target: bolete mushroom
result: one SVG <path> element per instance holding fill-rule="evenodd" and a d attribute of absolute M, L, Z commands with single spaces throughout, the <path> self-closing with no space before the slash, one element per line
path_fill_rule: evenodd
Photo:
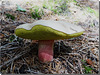
<path fill-rule="evenodd" d="M 54 40 L 64 39 L 68 39 L 79 36 L 82 34 L 83 34 L 84 30 L 84 29 L 79 26 L 64 22 L 65 21 L 60 21 L 44 20 L 39 20 L 33 23 L 29 23 L 21 25 L 16 28 L 15 33 L 16 35 L 22 38 L 34 40 L 40 40 L 38 41 L 39 43 L 39 47 L 38 56 L 40 61 L 45 62 L 52 61 L 53 57 L 53 50 Z"/>

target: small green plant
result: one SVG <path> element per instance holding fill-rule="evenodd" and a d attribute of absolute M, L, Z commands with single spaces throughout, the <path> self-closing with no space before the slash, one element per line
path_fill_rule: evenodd
<path fill-rule="evenodd" d="M 84 66 L 85 70 L 85 74 L 91 74 L 93 69 L 87 66 Z"/>
<path fill-rule="evenodd" d="M 50 0 L 47 2 L 46 0 L 43 4 L 43 8 L 48 9 L 54 12 L 54 14 L 58 14 L 59 15 L 64 13 L 64 14 L 69 11 L 67 6 L 67 2 L 68 3 L 72 0 L 62 0 L 64 1 L 60 0 Z"/>
<path fill-rule="evenodd" d="M 32 17 L 35 19 L 41 19 L 41 18 L 44 14 L 44 13 L 43 9 L 41 9 L 37 6 L 34 7 L 30 9 Z"/>
<path fill-rule="evenodd" d="M 55 8 L 51 8 L 51 12 L 52 11 L 55 13 L 53 14 L 58 14 L 58 9 L 57 8 L 53 9 Z"/>
<path fill-rule="evenodd" d="M 13 42 L 15 40 L 19 42 L 22 42 L 23 40 L 23 39 L 15 35 L 10 35 L 9 38 L 9 42 Z"/>
<path fill-rule="evenodd" d="M 77 3 L 77 1 L 75 0 L 72 1 L 75 3 Z"/>
<path fill-rule="evenodd" d="M 88 11 L 88 12 L 92 13 L 96 13 L 95 10 L 89 7 L 87 7 Z"/>
<path fill-rule="evenodd" d="M 69 1 L 65 0 L 60 3 L 59 4 L 58 9 L 57 7 L 58 11 L 58 14 L 68 14 L 66 13 L 70 12 L 68 8 L 68 5 Z"/>
<path fill-rule="evenodd" d="M 100 14 L 93 9 L 89 7 L 87 7 L 87 11 L 90 13 L 94 13 L 96 17 L 97 16 L 98 18 L 99 15 Z"/>
<path fill-rule="evenodd" d="M 22 8 L 18 5 L 17 6 L 17 11 L 26 12 L 26 10 Z"/>
<path fill-rule="evenodd" d="M 87 64 L 85 60 L 81 60 L 83 64 L 81 65 L 83 66 L 85 70 L 85 74 L 91 74 L 93 69 L 90 67 L 85 64 Z"/>
<path fill-rule="evenodd" d="M 43 5 L 43 8 L 48 9 L 48 7 L 45 2 Z"/>
<path fill-rule="evenodd" d="M 9 40 L 11 42 L 17 37 L 14 35 L 10 35 Z"/>
<path fill-rule="evenodd" d="M 15 17 L 12 15 L 8 13 L 4 14 L 7 16 L 5 17 L 12 19 L 10 20 L 15 20 Z"/>

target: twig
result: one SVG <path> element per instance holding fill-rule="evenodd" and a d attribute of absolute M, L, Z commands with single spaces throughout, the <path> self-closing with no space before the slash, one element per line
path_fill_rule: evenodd
<path fill-rule="evenodd" d="M 60 53 L 60 39 L 58 42 L 59 47 L 58 45 L 58 50 Z"/>
<path fill-rule="evenodd" d="M 12 43 L 9 43 L 0 47 L 0 50 L 2 48 L 6 48 L 6 46 L 11 45 L 16 43 L 14 42 L 10 42 Z"/>
<path fill-rule="evenodd" d="M 38 74 L 38 72 L 35 72 L 31 70 L 24 70 L 31 73 L 32 74 Z"/>
<path fill-rule="evenodd" d="M 81 53 L 86 54 L 87 54 L 87 52 L 81 51 L 80 50 Z"/>
<path fill-rule="evenodd" d="M 88 48 L 92 48 L 89 46 L 87 47 L 85 47 L 77 51 L 78 52 Z"/>
<path fill-rule="evenodd" d="M 20 49 L 18 47 L 15 47 L 11 48 L 0 50 L 0 57 L 2 55 L 3 57 L 4 54 L 13 50 Z"/>
<path fill-rule="evenodd" d="M 70 66 L 73 70 L 77 72 L 77 71 L 71 63 L 67 60 L 66 61 Z"/>
<path fill-rule="evenodd" d="M 70 55 L 78 56 L 82 58 L 82 56 L 78 53 L 66 53 L 63 55 L 67 55 L 65 54 Z"/>
<path fill-rule="evenodd" d="M 4 62 L 1 66 L 0 64 L 0 68 L 9 63 L 10 62 L 11 62 L 19 58 L 30 51 L 31 50 L 25 50 L 27 51 L 23 51 L 21 52 L 13 58 L 8 60 L 9 61 Z"/>
<path fill-rule="evenodd" d="M 71 63 L 63 57 L 61 55 L 60 57 L 66 61 L 75 72 L 77 72 L 77 71 Z"/>
<path fill-rule="evenodd" d="M 79 64 L 78 63 L 80 70 L 81 74 L 83 74 L 82 68 L 82 64 L 81 64 L 80 60 L 77 60 Z"/>
<path fill-rule="evenodd" d="M 28 72 L 29 70 L 32 75 L 32 72 L 28 64 L 27 63 L 25 58 L 22 58 L 22 59 L 28 67 Z"/>
<path fill-rule="evenodd" d="M 13 64 L 14 61 L 12 61 L 10 70 L 11 74 L 13 70 L 13 66 L 14 62 Z"/>
<path fill-rule="evenodd" d="M 12 58 L 12 55 L 7 53 L 4 53 L 10 58 Z"/>
<path fill-rule="evenodd" d="M 4 51 L 8 51 L 13 50 L 21 47 L 11 47 L 13 48 L 2 49 L 0 50 L 1 52 Z"/>
<path fill-rule="evenodd" d="M 97 58 L 97 56 L 92 53 L 91 55 L 95 58 Z"/>

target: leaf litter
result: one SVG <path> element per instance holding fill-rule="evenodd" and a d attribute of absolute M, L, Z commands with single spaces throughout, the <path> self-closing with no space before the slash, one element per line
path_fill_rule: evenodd
<path fill-rule="evenodd" d="M 1 68 L 0 72 L 3 74 L 7 74 L 11 73 L 18 74 L 29 74 L 27 73 L 34 74 L 95 74 L 99 73 L 99 38 L 98 40 L 99 35 L 97 29 L 98 31 L 98 27 L 96 21 L 93 22 L 95 22 L 94 24 L 95 26 L 86 25 L 86 23 L 80 22 L 78 23 L 85 29 L 85 33 L 82 35 L 78 37 L 70 39 L 64 40 L 56 40 L 54 46 L 54 60 L 48 63 L 43 63 L 38 60 L 38 55 L 37 57 L 38 51 L 38 43 L 36 40 L 35 42 L 31 40 L 23 39 L 18 37 L 14 34 L 14 30 L 16 27 L 17 26 L 26 23 L 31 23 L 36 20 L 32 18 L 30 13 L 26 11 L 27 12 L 15 11 L 11 10 L 7 10 L 2 13 L 0 13 L 0 16 L 2 16 L 0 20 L 0 27 L 1 25 L 0 32 L 0 43 L 1 41 L 0 48 L 0 68 Z M 11 15 L 6 15 L 6 14 L 10 14 Z M 47 17 L 45 18 L 42 19 L 47 19 Z M 45 17 L 45 15 L 43 16 Z M 51 16 L 50 17 L 51 19 Z"/>

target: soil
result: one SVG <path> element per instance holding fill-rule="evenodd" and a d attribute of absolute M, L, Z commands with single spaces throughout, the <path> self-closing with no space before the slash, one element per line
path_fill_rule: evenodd
<path fill-rule="evenodd" d="M 37 19 L 32 18 L 32 17 L 29 10 L 28 9 L 29 7 L 25 7 L 27 10 L 26 12 L 16 11 L 14 6 L 5 4 L 4 6 L 0 5 L 0 48 L 0 69 L 1 67 L 0 73 L 5 74 L 95 74 L 99 73 L 99 17 L 94 14 L 87 11 L 87 6 L 94 9 L 97 13 L 98 11 L 98 4 L 96 0 L 89 0 L 87 3 L 87 0 L 75 0 L 77 1 L 79 6 L 78 6 L 74 3 L 73 2 L 69 4 L 69 9 L 70 11 L 67 16 L 60 14 L 62 15 L 55 14 L 51 14 L 53 13 L 51 10 L 45 9 L 45 15 L 42 16 L 41 19 L 48 20 L 52 19 L 53 20 L 60 20 L 81 26 L 85 31 L 81 36 L 74 38 L 62 40 L 55 40 L 54 49 L 54 57 L 53 61 L 47 63 L 43 63 L 38 60 L 38 55 L 37 57 L 38 51 L 38 43 L 39 42 L 26 39 L 23 39 L 15 35 L 14 31 L 16 27 L 22 24 L 35 22 Z M 10 18 L 8 18 L 6 14 L 8 14 L 8 13 L 14 16 L 14 20 Z M 12 8 L 8 8 L 9 5 Z M 23 3 L 22 7 L 25 6 Z M 8 2 L 3 2 L 6 3 Z"/>

